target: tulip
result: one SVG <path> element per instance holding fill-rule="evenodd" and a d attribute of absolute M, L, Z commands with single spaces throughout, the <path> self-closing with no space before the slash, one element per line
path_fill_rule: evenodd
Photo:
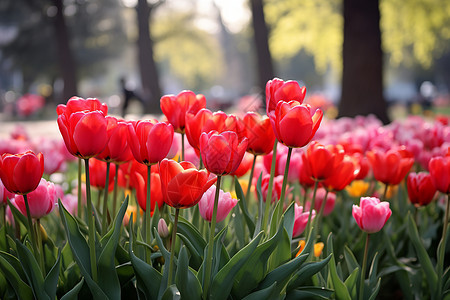
<path fill-rule="evenodd" d="M 407 174 L 414 163 L 414 159 L 411 153 L 404 148 L 398 149 L 392 149 L 384 153 L 376 150 L 371 151 L 367 152 L 367 157 L 371 165 L 375 179 L 387 185 L 396 185 L 400 183 Z"/>
<path fill-rule="evenodd" d="M 355 197 L 360 197 L 364 195 L 368 190 L 370 185 L 369 183 L 362 180 L 354 180 L 350 185 L 346 187 L 346 190 L 350 196 Z"/>
<path fill-rule="evenodd" d="M 174 132 L 173 126 L 170 124 L 159 122 L 155 120 L 151 120 L 147 121 L 142 121 L 132 122 L 128 124 L 128 141 L 134 157 L 137 161 L 148 166 L 159 162 L 167 156 L 172 144 Z"/>
<path fill-rule="evenodd" d="M 58 116 L 64 114 L 68 120 L 71 114 L 82 111 L 102 111 L 104 115 L 107 115 L 108 109 L 107 104 L 101 103 L 98 99 L 94 98 L 89 98 L 85 99 L 75 96 L 69 99 L 66 105 L 62 104 L 58 105 L 56 109 Z"/>
<path fill-rule="evenodd" d="M 211 222 L 213 212 L 214 204 L 214 199 L 216 191 L 216 186 L 212 185 L 203 195 L 201 199 L 198 204 L 200 214 L 205 221 Z M 229 213 L 236 205 L 238 200 L 233 198 L 229 192 L 225 193 L 223 190 L 219 190 L 219 195 L 217 211 L 217 217 L 216 222 L 218 223 L 222 221 L 227 217 Z"/>
<path fill-rule="evenodd" d="M 152 168 L 151 175 L 151 198 L 150 214 L 152 216 L 157 203 L 159 210 L 164 203 L 163 195 L 162 193 L 161 182 L 159 173 Z M 140 208 L 145 212 L 147 207 L 146 201 L 147 197 L 147 175 L 143 176 L 141 173 L 136 172 L 131 175 L 133 186 L 136 190 L 136 195 Z"/>
<path fill-rule="evenodd" d="M 332 175 L 323 181 L 323 185 L 329 189 L 336 191 L 341 191 L 355 179 L 358 174 L 360 169 L 356 162 L 350 157 L 346 155 L 344 158 L 334 171 Z"/>
<path fill-rule="evenodd" d="M 27 194 L 30 212 L 31 217 L 35 219 L 39 219 L 47 215 L 52 211 L 54 207 L 57 202 L 57 194 L 55 186 L 52 182 L 49 182 L 42 178 L 39 183 L 38 187 L 33 191 Z M 22 214 L 26 216 L 26 209 L 23 195 L 16 195 L 15 200 L 16 205 Z"/>
<path fill-rule="evenodd" d="M 202 133 L 200 140 L 200 148 L 201 156 L 207 170 L 217 175 L 226 175 L 234 172 L 239 166 L 246 150 L 248 142 L 247 138 L 238 139 L 238 135 L 232 131 L 226 131 L 222 133 L 218 133 L 217 131 L 211 131 L 208 133 Z"/>
<path fill-rule="evenodd" d="M 306 94 L 306 87 L 300 87 L 296 81 L 291 80 L 286 82 L 278 78 L 274 78 L 274 79 L 267 82 L 266 87 L 266 108 L 268 116 L 269 112 L 275 110 L 276 106 L 279 101 L 286 101 L 294 100 L 302 104 Z"/>
<path fill-rule="evenodd" d="M 322 205 L 324 205 L 323 212 L 323 216 L 327 216 L 328 215 L 334 210 L 336 199 L 336 194 L 334 193 L 327 192 L 327 190 L 323 188 L 318 188 L 316 192 L 314 208 L 316 211 L 320 211 L 322 207 Z M 309 209 L 311 204 L 308 202 L 305 207 L 308 211 Z M 312 197 L 311 193 L 310 196 Z M 326 201 L 325 199 L 326 196 Z"/>
<path fill-rule="evenodd" d="M 243 176 L 249 172 L 253 165 L 253 163 L 255 156 L 247 152 L 244 155 L 242 160 L 237 169 L 232 173 L 229 175 L 235 176 L 239 178 Z M 252 176 L 254 174 L 251 174 L 251 178 Z"/>
<path fill-rule="evenodd" d="M 247 152 L 249 152 L 255 155 L 265 155 L 269 154 L 272 150 L 275 140 L 275 136 L 270 123 L 270 119 L 266 116 L 262 116 L 255 112 L 247 112 L 243 118 L 242 122 L 245 126 L 246 132 L 246 136 L 248 140 Z"/>
<path fill-rule="evenodd" d="M 40 181 L 44 171 L 44 158 L 42 153 L 36 154 L 31 151 L 29 151 L 14 155 L 5 153 L 0 157 L 0 177 L 6 189 L 11 193 L 24 195 L 29 193 L 36 189 Z"/>
<path fill-rule="evenodd" d="M 167 224 L 163 218 L 159 218 L 161 219 L 158 222 L 158 227 L 157 225 L 158 231 L 158 235 L 159 233 L 160 237 L 165 238 L 169 236 L 169 230 Z"/>
<path fill-rule="evenodd" d="M 105 189 L 107 165 L 105 162 L 94 158 L 90 158 L 89 162 L 90 182 L 91 186 L 95 187 L 101 190 Z M 114 181 L 115 165 L 112 165 L 112 168 L 109 169 L 108 184 L 108 190 L 112 192 Z"/>
<path fill-rule="evenodd" d="M 308 223 L 310 212 L 306 211 L 304 211 L 303 207 L 298 205 L 295 202 L 294 206 L 295 216 L 293 231 L 293 236 L 294 238 L 300 236 L 304 231 Z M 316 214 L 314 209 L 312 212 L 312 217 L 310 218 L 314 219 Z"/>
<path fill-rule="evenodd" d="M 333 175 L 333 173 L 342 161 L 344 158 L 344 148 L 340 145 L 329 145 L 325 146 L 315 141 L 309 145 L 307 150 L 303 156 L 302 156 L 304 171 L 310 175 L 310 177 L 317 181 L 325 180 Z"/>
<path fill-rule="evenodd" d="M 301 104 L 296 101 L 284 102 L 286 101 L 279 101 L 275 110 L 268 113 L 268 115 L 277 140 L 281 143 L 289 147 L 294 148 L 302 147 L 308 144 L 314 136 L 318 129 L 324 113 L 319 109 L 312 111 L 310 106 L 306 104 Z"/>
<path fill-rule="evenodd" d="M 189 143 L 192 147 L 198 151 L 200 150 L 199 142 L 200 136 L 203 132 L 202 130 L 205 123 L 211 118 L 213 114 L 210 110 L 206 109 L 200 109 L 196 114 L 188 112 L 186 115 L 185 132 Z"/>
<path fill-rule="evenodd" d="M 107 124 L 107 133 L 109 140 L 104 149 L 101 153 L 96 156 L 97 159 L 102 160 L 106 162 L 112 162 L 117 164 L 121 164 L 130 160 L 133 158 L 130 148 L 128 144 L 128 127 L 127 122 L 122 121 L 110 116 L 106 116 Z"/>
<path fill-rule="evenodd" d="M 354 205 L 352 209 L 352 214 L 358 225 L 360 229 L 368 233 L 375 233 L 381 230 L 391 215 L 392 212 L 389 207 L 389 202 L 380 202 L 379 198 L 373 197 L 361 197 L 360 202 L 360 206 Z"/>
<path fill-rule="evenodd" d="M 203 95 L 199 94 L 197 95 L 191 91 L 186 90 L 179 93 L 177 96 L 173 95 L 167 95 L 162 97 L 160 101 L 160 106 L 162 111 L 167 118 L 170 124 L 174 127 L 174 131 L 178 133 L 185 133 L 185 125 L 186 115 L 188 112 L 195 115 L 199 110 L 206 107 L 206 99 Z"/>
<path fill-rule="evenodd" d="M 449 156 L 445 157 L 435 157 L 430 160 L 428 166 L 431 178 L 437 190 L 443 193 L 448 194 L 450 193 L 450 157 Z"/>
<path fill-rule="evenodd" d="M 15 196 L 15 194 L 8 191 L 1 180 L 0 178 L 0 206 L 5 205 L 7 204 L 7 200 L 10 200 L 14 198 Z"/>
<path fill-rule="evenodd" d="M 274 203 L 279 200 L 284 201 L 284 199 L 280 199 L 282 189 L 283 177 L 284 176 L 280 175 L 273 178 L 273 191 L 272 196 L 271 203 Z M 266 202 L 268 195 L 269 182 L 270 178 L 270 174 L 266 174 L 262 179 L 261 184 L 261 192 L 263 197 L 263 201 Z"/>
<path fill-rule="evenodd" d="M 435 195 L 437 190 L 432 181 L 430 173 L 420 172 L 418 173 L 412 172 L 407 176 L 407 188 L 409 199 L 414 205 L 419 206 L 424 206 L 429 204 L 433 199 Z"/>

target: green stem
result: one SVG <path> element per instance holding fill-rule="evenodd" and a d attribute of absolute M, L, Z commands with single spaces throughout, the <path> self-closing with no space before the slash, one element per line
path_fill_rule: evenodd
<path fill-rule="evenodd" d="M 293 148 L 289 147 L 287 156 L 282 185 L 281 194 L 279 201 L 283 201 L 281 202 L 284 203 L 285 199 L 286 190 L 288 175 L 290 160 Z M 283 211 L 283 209 L 280 209 L 278 212 L 277 220 L 280 222 Z"/>
<path fill-rule="evenodd" d="M 388 188 L 389 185 L 387 184 L 385 184 L 384 193 L 383 191 L 382 201 L 386 201 L 386 199 Z"/>
<path fill-rule="evenodd" d="M 172 236 L 171 251 L 169 267 L 168 280 L 168 285 L 166 286 L 170 286 L 173 282 L 173 273 L 174 257 L 175 247 L 176 237 L 177 227 L 180 209 L 178 208 L 176 208 L 175 213 L 175 217 L 174 224 L 172 232 Z"/>
<path fill-rule="evenodd" d="M 89 159 L 85 159 L 86 186 L 87 211 L 89 212 L 87 217 L 88 221 L 89 231 L 88 230 L 89 244 L 90 259 L 92 279 L 97 283 L 97 266 L 96 259 L 95 236 L 95 229 L 94 218 L 93 207 L 91 197 L 90 183 L 89 172 Z"/>
<path fill-rule="evenodd" d="M 214 202 L 213 213 L 211 221 L 211 224 L 209 238 L 207 253 L 205 270 L 204 275 L 203 298 L 204 299 L 208 299 L 210 281 L 211 277 L 212 264 L 212 260 L 214 241 L 215 230 L 218 205 L 219 194 L 221 182 L 221 177 L 220 174 L 217 178 L 217 182 Z"/>
<path fill-rule="evenodd" d="M 6 215 L 6 211 L 7 207 L 6 205 L 2 205 L 2 219 L 4 228 L 4 232 L 5 248 L 6 252 L 9 253 L 9 245 L 7 237 L 7 228 Z"/>
<path fill-rule="evenodd" d="M 302 207 L 305 208 L 307 199 L 308 187 L 304 187 L 304 195 L 303 200 Z"/>
<path fill-rule="evenodd" d="M 39 259 L 39 263 L 41 270 L 42 273 L 45 278 L 46 274 L 44 259 L 44 255 L 42 241 L 42 237 L 41 228 L 40 219 L 36 219 L 36 225 L 37 239 L 39 254 L 40 252 Z"/>
<path fill-rule="evenodd" d="M 442 284 L 443 284 L 442 280 L 444 268 L 445 253 L 447 234 L 448 225 L 449 221 L 449 212 L 450 208 L 449 199 L 450 195 L 448 193 L 447 195 L 446 204 L 446 208 L 443 223 L 443 230 L 441 240 L 438 247 L 439 251 L 438 256 L 437 271 L 438 283 L 437 294 L 438 292 L 437 298 L 439 298 L 443 296 L 442 291 Z"/>
<path fill-rule="evenodd" d="M 317 229 L 316 232 L 320 234 L 320 229 L 319 229 L 321 224 L 321 220 L 323 216 L 323 212 L 326 205 L 326 203 L 327 197 L 329 192 L 328 189 L 325 189 L 325 196 L 321 204 L 320 210 L 318 216 L 317 215 L 314 221 L 313 219 L 314 224 Z"/>
<path fill-rule="evenodd" d="M 272 153 L 272 160 L 271 165 L 270 176 L 268 186 L 268 191 L 265 204 L 265 210 L 263 220 L 263 228 L 267 236 L 269 232 L 268 224 L 269 216 L 269 215 L 272 199 L 273 182 L 274 178 L 276 164 L 277 148 L 278 141 L 275 138 L 275 140 Z"/>
<path fill-rule="evenodd" d="M 108 200 L 109 180 L 110 165 L 111 163 L 110 162 L 106 162 L 106 177 L 104 193 L 103 205 L 102 216 L 102 234 L 103 236 L 106 234 L 108 226 L 107 222 Z"/>
<path fill-rule="evenodd" d="M 78 192 L 78 199 L 77 214 L 80 219 L 82 218 L 82 210 L 83 212 L 82 205 L 82 159 L 80 158 L 78 158 L 78 188 L 77 186 Z"/>
<path fill-rule="evenodd" d="M 203 162 L 202 157 L 200 152 L 199 154 L 199 170 L 203 169 Z"/>
<path fill-rule="evenodd" d="M 246 194 L 245 194 L 247 202 L 248 202 L 251 196 L 250 192 L 251 192 L 252 181 L 254 173 L 255 164 L 256 164 L 257 155 L 254 155 L 254 157 L 251 169 L 250 176 L 248 181 L 248 185 Z"/>
<path fill-rule="evenodd" d="M 36 236 L 32 221 L 29 207 L 27 195 L 23 195 L 23 196 L 26 208 L 28 228 L 27 229 L 29 233 L 33 250 L 36 260 L 39 260 L 39 256 L 36 239 Z"/>
<path fill-rule="evenodd" d="M 146 200 L 145 221 L 145 230 L 146 242 L 149 246 L 151 243 L 151 212 L 151 167 L 149 164 L 147 167 L 147 195 Z M 146 260 L 148 264 L 151 264 L 151 260 L 150 258 L 151 254 L 151 250 L 147 247 L 146 248 Z"/>
<path fill-rule="evenodd" d="M 315 179 L 315 183 L 313 193 L 313 197 L 311 201 L 311 205 L 310 207 L 308 219 L 307 225 L 306 229 L 307 228 L 305 235 L 306 235 L 306 241 L 308 240 L 308 236 L 312 226 L 311 222 L 312 214 L 313 208 L 314 210 L 316 194 L 318 186 L 319 181 Z M 305 207 L 304 208 L 305 210 Z"/>
<path fill-rule="evenodd" d="M 363 263 L 361 271 L 360 284 L 359 296 L 359 300 L 363 300 L 364 294 L 364 289 L 365 275 L 367 264 L 367 260 L 369 244 L 369 236 L 371 236 L 367 233 L 365 233 L 366 235 L 365 249 L 364 252 Z"/>
<path fill-rule="evenodd" d="M 185 148 L 184 135 L 186 134 L 182 133 L 181 134 L 181 143 L 182 147 L 181 158 L 182 161 L 185 161 Z"/>
<path fill-rule="evenodd" d="M 117 200 L 118 186 L 118 177 L 119 165 L 117 164 L 115 164 L 116 169 L 115 171 L 114 184 L 113 199 L 112 216 L 115 217 L 116 215 Z"/>

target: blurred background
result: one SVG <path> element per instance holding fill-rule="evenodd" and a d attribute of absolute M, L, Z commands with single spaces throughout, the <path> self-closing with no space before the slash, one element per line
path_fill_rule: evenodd
<path fill-rule="evenodd" d="M 71 96 L 96 97 L 107 103 L 112 114 L 160 114 L 159 99 L 164 94 L 178 94 L 183 88 L 204 94 L 210 109 L 258 110 L 264 108 L 264 88 L 267 81 L 275 77 L 296 80 L 307 87 L 307 102 L 324 109 L 329 117 L 375 114 L 385 123 L 404 114 L 435 113 L 449 114 L 450 66 L 450 0 L 440 0 L 230 0 L 1 0 L 0 5 L 0 108 L 2 120 L 37 120 L 54 118 L 56 105 L 67 101 Z"/>

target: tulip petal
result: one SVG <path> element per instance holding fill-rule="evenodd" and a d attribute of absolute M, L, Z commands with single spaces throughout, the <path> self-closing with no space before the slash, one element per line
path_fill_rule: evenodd
<path fill-rule="evenodd" d="M 84 158 L 92 157 L 102 152 L 106 145 L 108 141 L 106 120 L 103 113 L 96 111 L 87 113 L 79 120 L 74 129 L 74 133 L 73 138 L 76 145 L 78 149 L 79 154 Z"/>

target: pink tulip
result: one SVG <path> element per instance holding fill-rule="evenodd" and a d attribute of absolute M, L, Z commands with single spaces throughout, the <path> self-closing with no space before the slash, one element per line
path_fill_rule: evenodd
<path fill-rule="evenodd" d="M 50 213 L 53 209 L 57 201 L 57 191 L 54 184 L 52 182 L 48 182 L 44 179 L 41 179 L 39 184 L 37 188 L 33 191 L 27 194 L 28 204 L 29 204 L 30 212 L 31 217 L 35 219 L 39 219 L 45 216 Z M 16 195 L 15 199 L 16 205 L 22 214 L 26 215 L 26 208 L 23 196 L 21 195 Z"/>
<path fill-rule="evenodd" d="M 309 211 L 303 209 L 303 207 L 298 205 L 295 202 L 295 208 L 294 206 L 295 212 L 295 218 L 293 230 L 293 237 L 297 237 L 302 234 L 306 227 L 308 222 L 309 215 Z M 311 221 L 312 220 L 314 219 L 316 214 L 314 209 L 313 211 L 312 211 Z"/>
<path fill-rule="evenodd" d="M 214 202 L 216 190 L 216 186 L 212 185 L 203 195 L 199 203 L 198 203 L 200 214 L 205 221 L 211 222 L 213 212 Z M 216 221 L 220 222 L 224 220 L 232 209 L 237 203 L 238 200 L 233 198 L 229 192 L 226 193 L 221 190 L 220 189 L 219 194 L 217 213 L 217 217 Z"/>
<path fill-rule="evenodd" d="M 4 204 L 6 205 L 7 203 L 7 199 L 12 200 L 15 196 L 15 194 L 8 191 L 5 187 L 0 178 L 0 206 Z"/>
<path fill-rule="evenodd" d="M 323 217 L 328 215 L 334 210 L 336 198 L 336 194 L 329 192 L 327 195 L 326 201 L 323 213 Z M 318 188 L 316 192 L 316 194 L 314 208 L 317 211 L 319 211 L 321 207 L 325 197 L 326 191 L 324 188 Z M 308 203 L 305 205 L 307 210 L 309 211 L 310 206 L 310 202 L 306 202 Z M 309 195 L 312 200 L 313 193 L 312 191 Z"/>
<path fill-rule="evenodd" d="M 362 230 L 368 233 L 375 233 L 381 230 L 389 218 L 391 216 L 392 212 L 389 207 L 389 202 L 380 202 L 379 198 L 373 197 L 361 197 L 360 202 L 360 207 L 353 205 L 352 214 L 361 230 Z"/>

